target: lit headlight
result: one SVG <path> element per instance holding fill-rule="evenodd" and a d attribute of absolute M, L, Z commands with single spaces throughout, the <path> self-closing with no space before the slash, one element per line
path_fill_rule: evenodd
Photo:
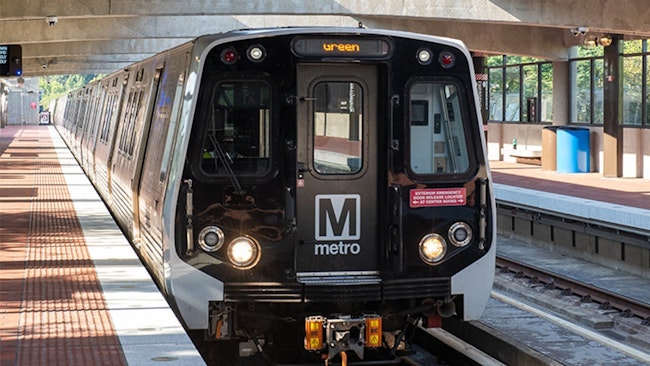
<path fill-rule="evenodd" d="M 421 65 L 429 65 L 432 61 L 433 57 L 432 52 L 430 49 L 424 48 L 422 48 L 417 51 L 416 57 L 418 61 Z"/>
<path fill-rule="evenodd" d="M 433 264 L 441 260 L 444 256 L 446 252 L 447 245 L 443 237 L 434 233 L 432 233 L 427 235 L 422 238 L 419 244 L 419 253 L 422 260 L 429 264 Z"/>
<path fill-rule="evenodd" d="M 246 237 L 238 237 L 229 244 L 228 251 L 228 256 L 232 264 L 239 269 L 249 269 L 256 265 L 259 261 L 261 253 L 259 244 L 253 239 Z"/>
<path fill-rule="evenodd" d="M 471 227 L 467 224 L 463 222 L 456 222 L 450 227 L 448 235 L 449 235 L 449 239 L 454 246 L 460 247 L 464 246 L 470 243 L 472 239 L 472 232 Z"/>
<path fill-rule="evenodd" d="M 257 63 L 261 62 L 265 59 L 266 55 L 266 50 L 260 45 L 256 44 L 248 48 L 247 52 L 247 56 L 250 61 Z"/>
<path fill-rule="evenodd" d="M 209 252 L 213 252 L 219 250 L 223 246 L 224 242 L 224 235 L 223 231 L 219 228 L 214 226 L 207 226 L 201 230 L 198 236 L 198 241 L 199 245 L 204 251 Z"/>

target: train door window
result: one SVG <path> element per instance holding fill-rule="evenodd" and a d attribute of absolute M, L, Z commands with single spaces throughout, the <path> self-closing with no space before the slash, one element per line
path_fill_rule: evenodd
<path fill-rule="evenodd" d="M 203 171 L 207 174 L 228 175 L 232 172 L 236 174 L 251 175 L 265 175 L 270 169 L 270 144 L 271 88 L 267 83 L 260 81 L 224 81 L 217 84 L 213 93 L 208 121 L 207 131 L 203 145 L 202 164 Z"/>
<path fill-rule="evenodd" d="M 183 85 L 184 85 L 185 73 L 181 72 L 177 80 L 177 84 L 174 96 L 169 125 L 167 133 L 161 165 L 159 179 L 161 182 L 165 180 L 171 159 L 170 157 L 174 146 L 174 141 L 177 122 L 181 105 Z"/>
<path fill-rule="evenodd" d="M 315 86 L 314 91 L 313 140 L 313 158 L 315 170 L 320 174 L 354 174 L 360 172 L 362 167 L 362 135 L 363 110 L 362 89 L 358 83 L 350 82 L 321 82 Z"/>
<path fill-rule="evenodd" d="M 417 82 L 410 87 L 410 166 L 412 171 L 417 174 L 427 175 L 434 174 L 455 174 L 467 172 L 469 168 L 469 155 L 465 127 L 467 121 L 463 120 L 464 114 L 461 109 L 460 93 L 457 86 L 451 83 L 433 82 Z"/>

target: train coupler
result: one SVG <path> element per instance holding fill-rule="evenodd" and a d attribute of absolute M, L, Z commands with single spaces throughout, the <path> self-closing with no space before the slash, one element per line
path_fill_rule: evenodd
<path fill-rule="evenodd" d="M 382 318 L 378 315 L 372 314 L 357 318 L 353 318 L 350 316 L 339 316 L 332 318 L 326 318 L 322 316 L 312 316 L 305 318 L 305 340 L 304 345 L 306 350 L 311 351 L 323 351 L 327 353 L 327 359 L 330 360 L 342 352 L 349 351 L 353 351 L 360 359 L 364 359 L 364 348 L 377 348 L 382 346 Z"/>

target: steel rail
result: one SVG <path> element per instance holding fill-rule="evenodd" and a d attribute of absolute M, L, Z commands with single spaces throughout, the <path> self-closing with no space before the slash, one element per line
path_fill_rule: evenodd
<path fill-rule="evenodd" d="M 650 325 L 650 304 L 626 297 L 617 293 L 551 272 L 522 262 L 507 258 L 501 257 L 497 257 L 496 264 L 497 269 L 503 272 L 510 272 L 537 281 L 542 284 L 548 289 L 557 289 L 568 295 L 572 294 L 580 297 L 584 301 L 592 301 L 600 304 L 602 309 L 614 309 L 620 312 L 620 316 L 630 317 L 634 316 L 642 319 L 642 324 L 646 325 Z"/>

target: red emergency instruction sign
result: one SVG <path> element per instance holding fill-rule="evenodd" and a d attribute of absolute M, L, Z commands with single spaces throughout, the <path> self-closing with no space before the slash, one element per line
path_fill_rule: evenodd
<path fill-rule="evenodd" d="M 419 207 L 453 206 L 464 206 L 466 203 L 466 188 L 443 188 L 441 189 L 412 189 L 410 192 L 410 207 L 414 208 Z"/>

